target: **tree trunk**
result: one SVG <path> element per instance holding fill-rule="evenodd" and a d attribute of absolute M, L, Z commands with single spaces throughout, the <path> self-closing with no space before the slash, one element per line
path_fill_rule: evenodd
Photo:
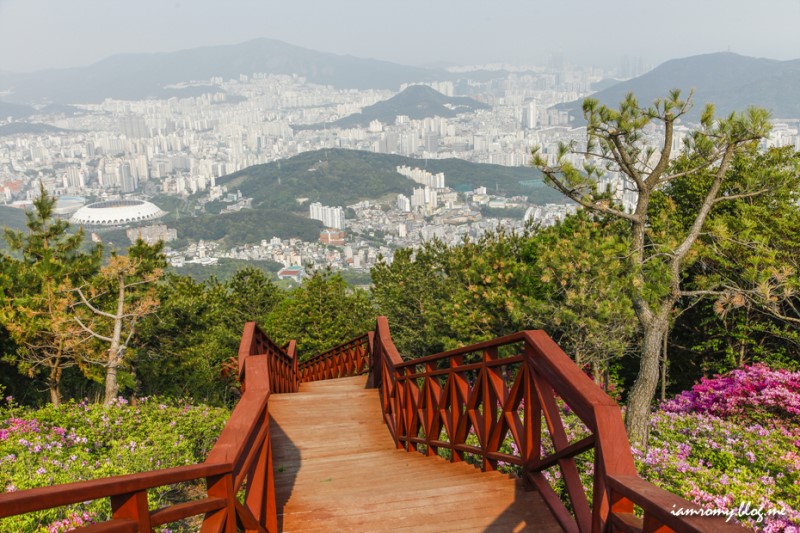
<path fill-rule="evenodd" d="M 626 429 L 632 444 L 646 448 L 650 417 L 650 408 L 658 386 L 660 369 L 662 342 L 668 330 L 669 323 L 668 319 L 660 316 L 655 316 L 643 329 L 642 350 L 639 373 L 629 396 L 626 415 Z"/>
<path fill-rule="evenodd" d="M 124 348 L 122 345 L 122 324 L 124 313 L 125 291 L 124 277 L 121 274 L 118 280 L 119 285 L 118 290 L 117 311 L 114 317 L 114 326 L 110 344 L 105 383 L 105 392 L 104 405 L 110 405 L 114 399 L 118 396 L 119 390 L 119 386 L 117 376 L 118 369 L 122 362 L 122 357 Z"/>
<path fill-rule="evenodd" d="M 116 356 L 111 356 L 111 360 L 109 360 L 108 366 L 106 372 L 104 405 L 110 405 L 118 395 L 119 391 L 119 387 L 117 379 L 117 374 L 119 363 Z"/>
<path fill-rule="evenodd" d="M 55 366 L 51 367 L 49 376 L 48 377 L 48 385 L 50 400 L 53 406 L 58 407 L 61 405 L 60 382 L 61 370 L 57 361 Z"/>
<path fill-rule="evenodd" d="M 668 373 L 668 334 L 663 335 L 663 341 L 661 359 L 661 402 L 666 401 L 667 371 Z"/>

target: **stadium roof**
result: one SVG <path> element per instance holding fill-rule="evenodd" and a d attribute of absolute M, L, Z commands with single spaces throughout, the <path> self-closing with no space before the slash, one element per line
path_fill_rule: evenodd
<path fill-rule="evenodd" d="M 139 200 L 113 200 L 89 204 L 79 209 L 70 219 L 72 223 L 91 226 L 119 226 L 138 222 L 155 220 L 167 214 L 151 202 Z"/>

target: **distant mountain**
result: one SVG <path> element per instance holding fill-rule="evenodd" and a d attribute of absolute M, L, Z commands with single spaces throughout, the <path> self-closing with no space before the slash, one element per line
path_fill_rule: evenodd
<path fill-rule="evenodd" d="M 651 104 L 655 99 L 665 97 L 671 89 L 680 88 L 685 96 L 693 88 L 695 106 L 687 118 L 697 119 L 706 103 L 714 103 L 718 115 L 723 116 L 734 111 L 742 111 L 753 105 L 767 108 L 775 118 L 800 118 L 800 59 L 785 61 L 747 57 L 731 53 L 715 53 L 668 61 L 642 76 L 619 83 L 596 93 L 592 97 L 607 105 L 617 106 L 627 93 L 633 92 L 641 104 Z M 558 108 L 569 111 L 572 116 L 582 122 L 581 100 L 565 104 L 559 104 Z"/>
<path fill-rule="evenodd" d="M 385 124 L 394 124 L 396 116 L 405 115 L 415 120 L 438 116 L 443 117 L 453 117 L 461 113 L 490 108 L 490 106 L 471 98 L 463 97 L 448 97 L 430 87 L 422 85 L 412 85 L 390 99 L 376 103 L 363 109 L 361 113 L 353 114 L 330 123 L 318 124 L 307 126 L 294 126 L 295 129 L 350 128 L 361 126 L 366 127 L 372 120 L 377 120 Z"/>
<path fill-rule="evenodd" d="M 482 186 L 508 194 L 528 196 L 531 202 L 541 204 L 563 201 L 563 197 L 555 190 L 545 186 L 538 171 L 529 167 L 512 167 L 471 163 L 460 159 L 422 160 L 402 156 L 341 149 L 308 151 L 288 159 L 251 167 L 218 179 L 216 183 L 225 185 L 231 190 L 239 190 L 246 196 L 254 198 L 254 206 L 306 213 L 307 205 L 297 203 L 297 198 L 308 198 L 307 202 L 319 201 L 326 205 L 347 205 L 366 199 L 375 199 L 400 193 L 409 194 L 418 184 L 396 172 L 396 168 L 401 165 L 424 168 L 433 173 L 445 172 L 447 185 L 458 190 L 469 190 Z"/>
<path fill-rule="evenodd" d="M 599 81 L 592 84 L 590 88 L 594 91 L 601 91 L 609 88 L 621 82 L 620 80 L 612 78 L 604 78 Z"/>
<path fill-rule="evenodd" d="M 388 62 L 314 51 L 275 40 L 259 39 L 240 44 L 199 48 L 168 53 L 115 55 L 87 67 L 39 71 L 27 74 L 0 73 L 0 91 L 9 89 L 13 91 L 5 100 L 21 103 L 51 101 L 61 103 L 88 103 L 101 101 L 105 98 L 134 99 L 177 96 L 181 90 L 165 89 L 166 86 L 193 80 L 207 80 L 214 76 L 236 78 L 241 74 L 263 73 L 272 74 L 295 74 L 306 77 L 310 82 L 344 88 L 366 89 L 370 88 L 397 89 L 402 83 L 442 79 L 440 71 L 404 66 Z"/>
<path fill-rule="evenodd" d="M 69 105 L 59 104 L 49 104 L 37 111 L 38 114 L 59 115 L 63 115 L 71 117 L 85 113 L 83 109 Z"/>
<path fill-rule="evenodd" d="M 0 126 L 0 137 L 21 134 L 33 134 L 56 133 L 66 132 L 70 131 L 46 124 L 38 123 L 14 122 Z"/>

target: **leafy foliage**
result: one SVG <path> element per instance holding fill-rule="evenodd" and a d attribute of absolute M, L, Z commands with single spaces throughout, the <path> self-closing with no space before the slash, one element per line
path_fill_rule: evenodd
<path fill-rule="evenodd" d="M 19 407 L 9 400 L 0 410 L 0 487 L 4 491 L 13 491 L 115 475 L 127 474 L 202 462 L 217 438 L 229 414 L 226 410 L 204 406 L 195 406 L 151 398 L 139 399 L 135 406 L 120 398 L 110 405 L 69 402 L 60 407 L 50 406 L 34 411 Z M 2 531 L 51 531 L 66 521 L 76 523 L 109 520 L 111 512 L 108 498 L 77 505 L 8 518 L 0 521 Z M 195 489 L 190 483 L 156 489 L 150 492 L 150 506 L 158 507 L 187 500 Z"/>
<path fill-rule="evenodd" d="M 374 327 L 375 314 L 367 292 L 359 289 L 349 290 L 345 281 L 342 277 L 327 270 L 315 272 L 298 287 L 289 291 L 285 298 L 275 306 L 267 320 L 265 331 L 280 344 L 285 343 L 292 339 L 296 340 L 298 352 L 302 360 L 333 347 L 364 333 Z"/>
<path fill-rule="evenodd" d="M 236 376 L 226 372 L 226 362 L 237 353 L 244 323 L 252 320 L 264 327 L 272 310 L 285 296 L 259 269 L 247 268 L 239 271 L 227 282 L 222 283 L 213 278 L 199 284 L 188 277 L 169 275 L 159 287 L 158 295 L 161 305 L 158 311 L 144 320 L 140 329 L 140 343 L 133 362 L 138 380 L 137 389 L 144 395 L 156 394 L 206 401 L 217 404 L 229 402 L 236 394 Z"/>
<path fill-rule="evenodd" d="M 95 273 L 100 261 L 100 251 L 97 247 L 89 253 L 82 252 L 83 233 L 68 234 L 68 222 L 53 219 L 53 211 L 56 200 L 41 187 L 32 211 L 27 213 L 27 232 L 6 230 L 5 237 L 14 256 L 3 256 L 0 260 L 3 293 L 2 320 L 17 347 L 16 354 L 5 354 L 6 360 L 17 365 L 20 371 L 31 377 L 45 374 L 51 402 L 60 403 L 60 383 L 63 370 L 80 362 L 78 354 L 81 347 L 71 306 L 74 301 L 73 288 Z"/>
<path fill-rule="evenodd" d="M 414 251 L 404 249 L 396 253 L 392 264 L 380 263 L 372 270 L 374 285 L 372 293 L 380 313 L 388 317 L 396 346 L 405 357 L 420 356 L 532 328 L 545 328 L 583 366 L 592 367 L 598 380 L 608 382 L 608 371 L 630 350 L 635 331 L 629 297 L 630 280 L 624 263 L 625 242 L 617 223 L 595 219 L 585 213 L 579 213 L 555 227 L 518 234 L 501 232 L 489 233 L 474 241 L 469 240 L 450 248 L 435 240 Z"/>

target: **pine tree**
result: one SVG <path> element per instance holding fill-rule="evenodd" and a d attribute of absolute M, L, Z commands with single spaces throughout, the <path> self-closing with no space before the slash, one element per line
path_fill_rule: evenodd
<path fill-rule="evenodd" d="M 54 207 L 56 200 L 40 186 L 40 195 L 34 202 L 32 211 L 28 212 L 27 231 L 6 231 L 5 236 L 13 255 L 2 257 L 3 288 L 5 297 L 2 308 L 2 318 L 12 338 L 19 347 L 12 359 L 20 371 L 30 376 L 44 375 L 53 405 L 59 405 L 61 401 L 60 383 L 63 369 L 80 363 L 79 353 L 85 348 L 76 334 L 77 326 L 71 306 L 74 301 L 73 287 L 94 275 L 100 264 L 100 250 L 98 246 L 87 252 L 82 250 L 84 235 L 82 229 L 70 235 L 68 222 L 54 218 Z"/>
<path fill-rule="evenodd" d="M 533 163 L 545 174 L 547 181 L 564 194 L 589 210 L 620 219 L 627 224 L 629 241 L 628 262 L 633 278 L 633 309 L 641 326 L 642 338 L 639 373 L 628 398 L 626 425 L 631 440 L 639 444 L 646 443 L 650 409 L 657 388 L 662 347 L 673 317 L 683 298 L 702 296 L 700 292 L 683 290 L 682 281 L 687 269 L 696 258 L 696 246 L 711 212 L 719 205 L 764 194 L 770 189 L 762 179 L 738 184 L 730 181 L 732 165 L 739 156 L 753 156 L 759 143 L 769 130 L 767 111 L 752 108 L 742 114 L 733 114 L 724 120 L 715 120 L 712 106 L 707 106 L 702 115 L 700 127 L 685 138 L 683 151 L 673 158 L 676 122 L 691 108 L 691 98 L 681 99 L 680 91 L 675 90 L 665 99 L 656 101 L 652 107 L 642 107 L 630 93 L 617 110 L 601 105 L 595 99 L 585 99 L 583 108 L 587 123 L 588 142 L 585 151 L 574 145 L 561 145 L 555 161 L 550 161 L 535 150 Z M 664 189 L 678 183 L 688 183 L 697 193 L 696 200 L 684 214 L 685 224 L 670 224 L 669 201 L 658 203 Z M 637 194 L 637 203 L 630 213 L 616 204 L 612 195 L 600 187 L 600 181 L 605 171 L 617 172 Z M 650 134 L 655 127 L 663 128 L 663 137 L 658 145 L 650 145 Z M 582 171 L 569 162 L 571 153 L 587 157 Z"/>

